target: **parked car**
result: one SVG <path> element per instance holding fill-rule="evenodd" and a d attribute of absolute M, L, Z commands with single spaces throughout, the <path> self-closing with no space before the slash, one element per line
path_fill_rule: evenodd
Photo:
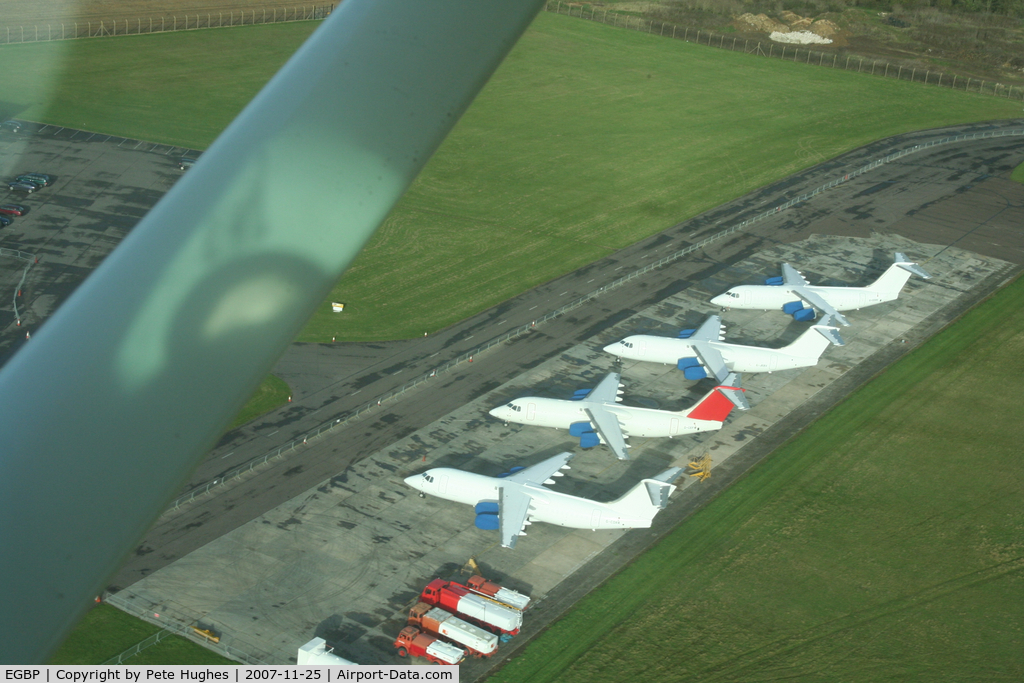
<path fill-rule="evenodd" d="M 4 204 L 0 206 L 0 214 L 3 214 L 17 216 L 22 216 L 28 213 L 29 209 L 23 205 L 13 204 Z"/>
<path fill-rule="evenodd" d="M 39 186 L 28 182 L 12 182 L 7 184 L 11 191 L 20 192 L 27 194 L 30 194 L 40 188 Z"/>
<path fill-rule="evenodd" d="M 27 181 L 42 186 L 47 186 L 53 183 L 53 179 L 50 175 L 28 172 L 30 173 L 24 173 L 16 177 L 15 180 L 20 181 Z"/>
<path fill-rule="evenodd" d="M 179 161 L 178 166 L 180 170 L 186 170 L 192 166 L 196 163 L 197 159 L 193 158 L 185 157 L 181 157 Z"/>
<path fill-rule="evenodd" d="M 10 120 L 6 120 L 0 124 L 0 130 L 16 133 L 20 131 L 21 125 L 18 121 Z"/>
<path fill-rule="evenodd" d="M 7 216 L 0 214 L 0 227 L 6 227 L 12 223 L 12 219 Z"/>

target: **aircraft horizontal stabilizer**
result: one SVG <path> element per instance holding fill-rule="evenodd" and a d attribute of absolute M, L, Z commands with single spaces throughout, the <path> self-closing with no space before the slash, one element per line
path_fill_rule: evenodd
<path fill-rule="evenodd" d="M 750 405 L 745 396 L 744 390 L 741 387 L 741 375 L 734 373 L 730 373 L 723 381 L 723 385 L 718 387 L 719 391 L 739 410 L 750 410 Z"/>
<path fill-rule="evenodd" d="M 825 316 L 819 324 L 812 327 L 834 345 L 844 346 L 845 342 L 839 333 L 839 329 L 830 325 L 831 320 L 831 316 Z"/>
<path fill-rule="evenodd" d="M 667 507 L 669 496 L 676 487 L 672 484 L 683 472 L 682 468 L 675 467 L 665 471 L 653 478 L 643 480 L 652 504 L 661 509 Z"/>
<path fill-rule="evenodd" d="M 895 264 L 908 271 L 925 279 L 930 279 L 931 277 L 929 273 L 922 268 L 916 263 L 909 260 L 904 253 L 896 252 L 895 255 Z"/>

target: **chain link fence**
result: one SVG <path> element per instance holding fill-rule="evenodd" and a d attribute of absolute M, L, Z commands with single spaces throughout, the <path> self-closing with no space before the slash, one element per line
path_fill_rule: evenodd
<path fill-rule="evenodd" d="M 335 4 L 320 5 L 271 7 L 213 12 L 175 14 L 170 16 L 96 19 L 22 26 L 5 26 L 0 29 L 0 44 L 11 44 L 123 35 L 135 35 L 167 32 L 324 19 L 334 10 Z"/>
<path fill-rule="evenodd" d="M 526 324 L 495 338 L 409 382 L 350 413 L 335 418 L 287 444 L 254 459 L 228 472 L 222 477 L 197 487 L 173 501 L 170 507 L 176 509 L 213 489 L 241 476 L 270 461 L 284 456 L 335 429 L 346 425 L 372 410 L 416 387 L 471 360 L 475 357 L 498 345 L 519 337 L 542 324 L 581 306 L 591 300 L 655 269 L 664 266 L 748 227 L 883 165 L 915 153 L 937 146 L 968 140 L 1024 135 L 1023 129 L 988 131 L 951 136 L 919 144 L 876 160 L 817 188 L 675 252 L 588 293 L 555 310 L 545 314 Z"/>
<path fill-rule="evenodd" d="M 823 52 L 786 44 L 777 44 L 771 40 L 759 41 L 728 36 L 622 13 L 594 6 L 558 1 L 546 3 L 545 9 L 551 12 L 709 46 L 822 67 L 850 70 L 873 75 L 941 86 L 1000 97 L 1024 100 L 1024 87 L 1006 85 L 992 81 L 935 71 L 910 64 L 894 64 L 836 52 Z"/>
<path fill-rule="evenodd" d="M 103 665 L 121 664 L 143 650 L 156 644 L 170 636 L 175 635 L 188 639 L 212 650 L 225 657 L 244 664 L 257 665 L 273 663 L 280 658 L 246 643 L 237 643 L 238 648 L 221 642 L 215 642 L 196 633 L 193 628 L 209 628 L 166 605 L 158 605 L 134 595 L 128 589 L 117 593 L 105 593 L 102 599 L 108 604 L 136 617 L 159 626 L 163 629 L 107 661 Z M 244 645 L 245 651 L 241 650 Z"/>

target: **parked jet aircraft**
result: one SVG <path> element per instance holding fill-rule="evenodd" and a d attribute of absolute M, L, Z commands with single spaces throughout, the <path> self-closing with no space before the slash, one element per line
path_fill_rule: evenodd
<path fill-rule="evenodd" d="M 831 318 L 827 315 L 820 323 L 809 328 L 790 345 L 780 348 L 756 347 L 723 342 L 725 329 L 720 316 L 711 314 L 698 329 L 682 330 L 677 338 L 648 335 L 634 335 L 604 347 L 604 351 L 625 359 L 671 364 L 682 370 L 687 379 L 698 380 L 712 375 L 720 382 L 737 385 L 738 377 L 730 373 L 755 372 L 770 372 L 815 365 L 829 344 L 845 345 L 836 328 L 829 325 Z"/>
<path fill-rule="evenodd" d="M 488 413 L 507 422 L 567 429 L 571 436 L 579 437 L 582 448 L 589 448 L 601 443 L 608 445 L 620 460 L 628 460 L 628 448 L 625 442 L 629 435 L 645 437 L 670 437 L 682 434 L 718 430 L 736 403 L 740 401 L 739 394 L 744 390 L 734 386 L 717 386 L 693 407 L 679 412 L 618 405 L 620 391 L 619 374 L 612 371 L 593 390 L 583 389 L 576 391 L 572 399 L 566 400 L 532 397 L 516 399 Z"/>
<path fill-rule="evenodd" d="M 565 452 L 527 468 L 513 468 L 512 472 L 496 478 L 449 468 L 437 468 L 406 478 L 405 483 L 423 493 L 457 502 L 475 506 L 476 526 L 482 529 L 499 529 L 502 547 L 514 548 L 518 536 L 525 535 L 525 527 L 533 522 L 545 522 L 565 527 L 587 529 L 614 529 L 647 528 L 656 514 L 667 505 L 669 495 L 677 488 L 672 484 L 683 471 L 679 468 L 672 468 L 653 478 L 643 480 L 616 501 L 602 503 L 549 490 L 543 484 L 555 484 L 553 477 L 562 476 L 561 470 L 567 470 L 574 454 Z"/>
<path fill-rule="evenodd" d="M 858 309 L 896 299 L 912 273 L 926 279 L 931 276 L 902 253 L 896 252 L 894 264 L 873 283 L 866 287 L 841 287 L 811 286 L 801 273 L 787 263 L 782 264 L 782 277 L 767 278 L 765 285 L 741 285 L 711 299 L 711 303 L 726 308 L 771 310 L 778 307 L 800 321 L 815 319 L 814 309 L 831 316 L 842 324 L 848 326 L 849 322 L 839 311 Z M 811 307 L 805 309 L 805 303 Z"/>

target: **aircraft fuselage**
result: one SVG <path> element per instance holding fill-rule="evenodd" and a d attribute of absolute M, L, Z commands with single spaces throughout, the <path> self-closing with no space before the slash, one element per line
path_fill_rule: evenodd
<path fill-rule="evenodd" d="M 585 410 L 592 407 L 615 414 L 625 435 L 641 437 L 669 437 L 683 434 L 720 429 L 723 423 L 719 421 L 699 420 L 686 417 L 683 413 L 594 402 L 585 400 L 575 401 L 534 397 L 527 397 L 514 400 L 508 404 L 489 411 L 491 415 L 509 422 L 562 429 L 568 429 L 571 424 L 591 421 Z"/>
<path fill-rule="evenodd" d="M 473 506 L 481 502 L 496 502 L 500 499 L 499 487 L 516 487 L 531 498 L 528 520 L 536 522 L 543 522 L 570 528 L 591 529 L 649 528 L 651 519 L 626 514 L 613 508 L 614 503 L 602 503 L 557 492 L 540 485 L 519 483 L 449 468 L 435 468 L 424 473 L 409 477 L 404 481 L 410 486 L 427 494 L 448 500 Z"/>
<path fill-rule="evenodd" d="M 894 300 L 898 294 L 892 296 L 884 295 L 882 292 L 863 287 L 834 287 L 806 285 L 798 288 L 782 285 L 741 285 L 732 288 L 727 292 L 711 299 L 711 303 L 724 308 L 766 310 L 780 309 L 787 303 L 802 300 L 797 292 L 807 290 L 821 297 L 838 311 L 844 311 L 858 309 L 888 301 Z"/>
<path fill-rule="evenodd" d="M 717 350 L 721 355 L 729 371 L 738 373 L 761 372 L 768 372 L 813 366 L 817 363 L 820 355 L 788 353 L 786 347 L 778 349 L 706 341 L 700 343 L 705 344 Z M 605 351 L 624 359 L 652 362 L 674 365 L 682 358 L 695 357 L 699 355 L 694 349 L 694 344 L 684 339 L 678 339 L 648 335 L 633 335 L 617 343 L 605 347 Z"/>

